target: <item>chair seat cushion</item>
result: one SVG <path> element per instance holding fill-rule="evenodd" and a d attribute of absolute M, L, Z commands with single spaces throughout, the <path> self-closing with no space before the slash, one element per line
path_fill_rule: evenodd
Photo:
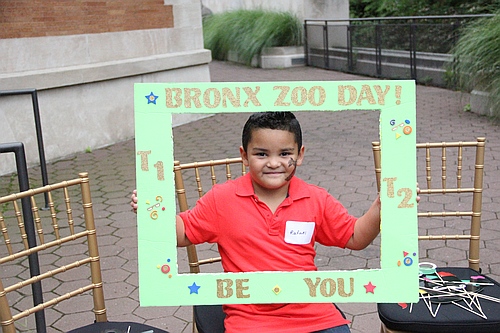
<path fill-rule="evenodd" d="M 410 332 L 419 332 L 424 333 L 437 332 L 441 333 L 452 332 L 468 333 L 491 332 L 500 332 L 500 284 L 474 270 L 467 268 L 461 268 L 444 267 L 435 269 L 438 272 L 447 272 L 452 274 L 461 280 L 469 280 L 471 276 L 484 276 L 485 278 L 483 282 L 494 283 L 483 287 L 479 294 L 490 296 L 497 302 L 481 298 L 476 298 L 479 302 L 479 308 L 473 303 L 469 305 L 457 295 L 446 299 L 442 299 L 442 303 L 434 302 L 425 302 L 421 299 L 415 304 L 406 304 L 382 303 L 377 305 L 380 319 L 388 329 Z"/>
<path fill-rule="evenodd" d="M 225 330 L 224 325 L 224 320 L 226 316 L 222 309 L 222 305 L 197 305 L 193 307 L 194 316 L 197 328 L 199 333 L 224 333 Z"/>
<path fill-rule="evenodd" d="M 144 324 L 137 323 L 131 322 L 97 322 L 92 324 L 72 330 L 66 333 L 132 333 L 136 332 L 145 333 L 169 333 L 168 331 Z"/>

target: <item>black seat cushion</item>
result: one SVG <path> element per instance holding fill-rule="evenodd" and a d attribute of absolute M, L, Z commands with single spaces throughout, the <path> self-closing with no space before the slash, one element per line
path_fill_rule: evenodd
<path fill-rule="evenodd" d="M 222 309 L 222 305 L 199 305 L 194 307 L 194 314 L 195 320 L 197 327 L 199 333 L 224 333 L 225 330 L 224 325 L 224 320 L 226 316 Z M 337 308 L 343 317 L 346 318 L 345 314 L 334 304 Z"/>
<path fill-rule="evenodd" d="M 446 300 L 442 302 L 436 314 L 438 303 L 431 303 L 435 318 L 431 313 L 428 306 L 421 298 L 418 303 L 412 304 L 405 304 L 383 303 L 377 305 L 380 319 L 389 329 L 411 332 L 422 333 L 430 333 L 434 332 L 445 333 L 449 332 L 472 333 L 488 332 L 495 333 L 500 332 L 500 303 L 488 300 L 482 298 L 478 298 L 482 310 L 487 319 L 482 318 L 478 315 L 480 312 L 473 305 L 473 309 L 477 314 L 473 313 L 450 302 L 458 299 L 454 297 Z M 495 284 L 491 286 L 484 286 L 480 293 L 494 298 L 500 300 L 500 284 L 474 270 L 467 268 L 446 267 L 436 268 L 436 272 L 448 272 L 456 276 L 458 279 L 469 280 L 471 276 L 484 276 L 486 282 Z M 456 302 L 467 307 L 467 304 L 463 301 Z"/>
<path fill-rule="evenodd" d="M 222 309 L 222 305 L 198 305 L 193 307 L 194 316 L 197 327 L 199 333 L 224 333 L 224 320 L 226 316 Z"/>
<path fill-rule="evenodd" d="M 72 330 L 66 333 L 132 333 L 136 332 L 145 333 L 169 333 L 168 331 L 144 324 L 137 323 L 131 322 L 97 322 L 92 324 Z"/>

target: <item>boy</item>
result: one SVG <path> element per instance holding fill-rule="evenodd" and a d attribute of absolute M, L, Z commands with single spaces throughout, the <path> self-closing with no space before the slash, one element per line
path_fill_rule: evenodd
<path fill-rule="evenodd" d="M 177 235 L 177 246 L 184 246 L 206 242 L 217 243 L 222 259 L 223 269 L 228 272 L 273 271 L 312 271 L 317 269 L 314 263 L 314 243 L 318 242 L 324 245 L 359 250 L 369 245 L 380 231 L 380 199 L 376 199 L 367 212 L 359 219 L 349 215 L 346 209 L 324 189 L 309 184 L 294 176 L 296 168 L 303 163 L 304 153 L 300 124 L 291 112 L 264 112 L 251 115 L 244 126 L 240 154 L 249 172 L 243 177 L 215 186 L 201 198 L 193 209 L 181 213 L 176 217 Z M 334 333 L 349 332 L 348 323 L 332 303 L 314 304 L 266 304 L 224 305 L 226 332 L 311 332 Z M 137 210 L 135 190 L 130 204 Z M 291 238 L 292 231 L 303 236 Z"/>

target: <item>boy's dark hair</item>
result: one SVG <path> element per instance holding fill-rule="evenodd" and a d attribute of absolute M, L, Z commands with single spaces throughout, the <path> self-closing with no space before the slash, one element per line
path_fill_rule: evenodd
<path fill-rule="evenodd" d="M 260 112 L 252 114 L 244 125 L 242 136 L 242 145 L 244 150 L 246 151 L 253 131 L 259 129 L 266 129 L 283 130 L 288 131 L 294 134 L 296 143 L 297 143 L 299 150 L 302 146 L 302 133 L 300 125 L 294 114 L 291 112 L 288 111 L 284 112 Z"/>

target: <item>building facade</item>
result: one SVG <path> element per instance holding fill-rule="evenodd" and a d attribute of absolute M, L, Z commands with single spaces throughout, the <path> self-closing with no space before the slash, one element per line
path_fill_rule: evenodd
<path fill-rule="evenodd" d="M 37 89 L 46 160 L 50 161 L 88 149 L 94 149 L 132 138 L 134 133 L 133 92 L 134 84 L 140 82 L 189 82 L 210 80 L 208 64 L 211 60 L 210 51 L 204 49 L 201 19 L 201 5 L 199 0 L 90 0 L 84 1 L 62 0 L 0 0 L 0 91 L 14 91 L 22 89 Z M 38 164 L 38 152 L 31 95 L 0 96 L 0 143 L 13 142 L 24 142 L 28 165 Z M 15 171 L 14 157 L 4 153 L 0 161 L 0 175 Z M 177 124 L 190 120 L 180 115 L 173 122 Z"/>

